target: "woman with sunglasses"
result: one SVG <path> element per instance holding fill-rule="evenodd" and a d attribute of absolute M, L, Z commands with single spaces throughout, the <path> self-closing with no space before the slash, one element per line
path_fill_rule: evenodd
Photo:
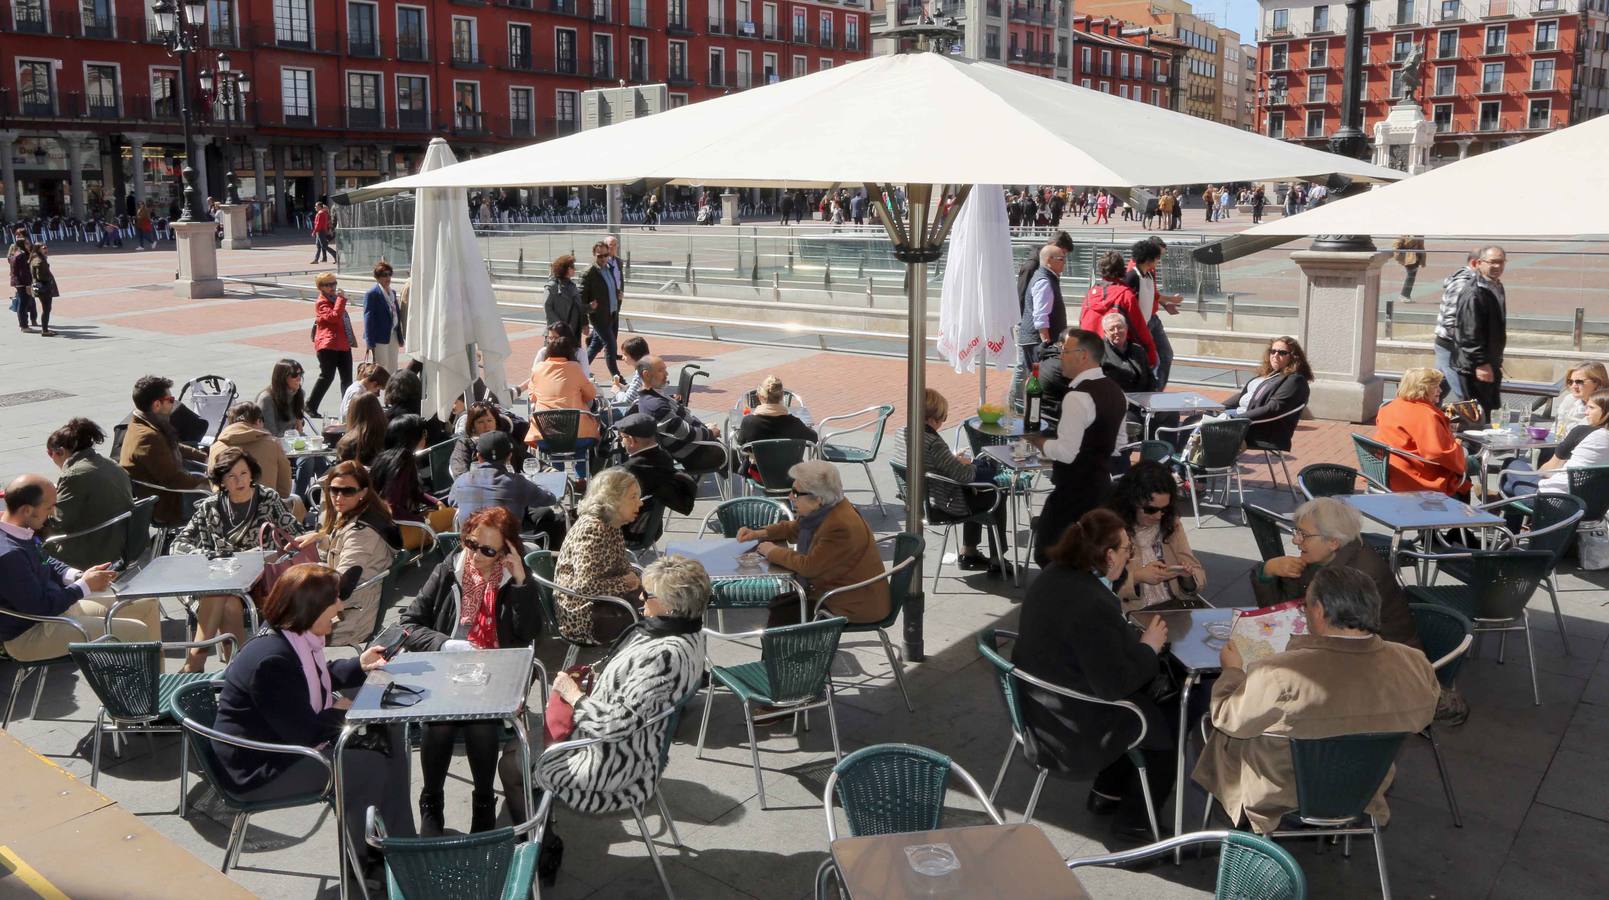
<path fill-rule="evenodd" d="M 1565 391 L 1554 402 L 1555 427 L 1553 431 L 1555 439 L 1563 439 L 1577 427 L 1588 423 L 1588 401 L 1594 393 L 1609 388 L 1609 372 L 1602 363 L 1589 362 L 1576 365 L 1565 375 Z"/>
<path fill-rule="evenodd" d="M 325 565 L 305 564 L 292 567 L 277 582 L 262 606 L 263 628 L 221 673 L 214 728 L 227 736 L 317 749 L 327 755 L 341 730 L 351 699 L 336 692 L 358 688 L 368 672 L 385 666 L 384 649 L 374 645 L 355 657 L 327 661 L 324 649 L 342 611 L 341 593 L 352 585 Z M 393 726 L 384 732 L 391 750 L 348 747 L 344 750 L 342 797 L 348 839 L 363 861 L 360 876 L 370 883 L 370 896 L 383 891 L 383 858 L 364 844 L 365 811 L 375 806 L 393 836 L 414 836 L 414 821 L 409 800 L 409 760 L 402 726 Z M 244 801 L 268 801 L 322 791 L 330 776 L 328 765 L 286 753 L 269 753 L 213 742 L 227 787 Z"/>
<path fill-rule="evenodd" d="M 432 571 L 410 607 L 401 617 L 404 650 L 418 652 L 516 648 L 528 646 L 541 635 L 542 622 L 536 583 L 528 577 L 523 561 L 523 547 L 515 518 L 502 506 L 491 506 L 471 514 L 462 529 L 461 550 L 449 556 Z M 427 838 L 441 835 L 444 827 L 444 787 L 456 739 L 462 735 L 473 782 L 471 832 L 488 831 L 496 825 L 496 804 L 492 781 L 499 768 L 499 756 L 513 750 L 513 744 L 504 741 L 502 720 L 433 723 L 425 727 L 421 747 L 422 789 L 419 797 L 420 833 Z M 503 782 L 511 819 L 516 824 L 524 821 L 523 783 Z M 517 766 L 511 766 L 508 773 L 517 776 Z"/>
<path fill-rule="evenodd" d="M 304 432 L 305 394 L 303 389 L 304 373 L 303 366 L 294 359 L 280 359 L 272 370 L 270 386 L 258 395 L 256 402 L 263 412 L 263 429 L 277 438 L 292 430 Z"/>
<path fill-rule="evenodd" d="M 323 510 L 320 528 L 297 539 L 302 545 L 316 544 L 323 563 L 344 574 L 355 567 L 363 570 L 362 582 L 387 572 L 401 543 L 400 534 L 385 503 L 374 490 L 368 471 L 354 460 L 336 463 L 323 478 Z M 339 626 L 332 632 L 330 643 L 337 645 L 361 646 L 374 633 L 383 585 L 377 581 L 351 594 L 342 604 Z"/>
<path fill-rule="evenodd" d="M 1193 552 L 1176 513 L 1177 487 L 1175 479 L 1166 466 L 1158 462 L 1141 461 L 1114 484 L 1107 506 L 1120 516 L 1133 535 L 1133 549 L 1123 576 L 1114 586 L 1125 612 L 1194 596 L 1206 586 L 1206 573 L 1203 565 Z"/>
<path fill-rule="evenodd" d="M 1266 444 L 1277 449 L 1289 450 L 1300 415 L 1287 415 L 1308 402 L 1313 374 L 1299 342 L 1293 337 L 1286 336 L 1272 339 L 1255 376 L 1243 389 L 1224 401 L 1227 416 L 1251 419 L 1254 423 L 1247 433 L 1247 445 Z"/>
<path fill-rule="evenodd" d="M 338 287 L 338 278 L 332 271 L 317 275 L 315 282 L 318 292 L 312 338 L 320 370 L 310 397 L 309 410 L 313 417 L 322 417 L 318 407 L 336 375 L 340 376 L 340 390 L 343 395 L 353 381 L 353 350 L 355 335 L 347 310 L 347 297 Z"/>

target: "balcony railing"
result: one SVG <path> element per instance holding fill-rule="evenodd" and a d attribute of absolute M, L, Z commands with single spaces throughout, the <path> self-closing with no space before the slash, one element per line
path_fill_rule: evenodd
<path fill-rule="evenodd" d="M 396 45 L 397 57 L 400 61 L 425 62 L 430 60 L 429 47 L 427 39 L 418 36 L 406 35 L 399 38 Z"/>
<path fill-rule="evenodd" d="M 685 7 L 674 6 L 669 8 L 666 31 L 674 33 L 691 34 L 692 30 L 687 17 Z"/>
<path fill-rule="evenodd" d="M 801 28 L 796 26 L 790 33 L 791 42 L 797 44 L 807 44 L 811 43 L 809 34 L 808 27 Z"/>
<path fill-rule="evenodd" d="M 668 75 L 668 83 L 677 86 L 686 86 L 693 85 L 695 82 L 690 78 L 685 70 L 671 70 Z"/>
<path fill-rule="evenodd" d="M 13 6 L 12 10 L 14 26 L 19 33 L 28 34 L 51 34 L 50 21 L 45 10 L 41 8 L 29 8 Z"/>
<path fill-rule="evenodd" d="M 1467 10 L 1462 3 L 1452 2 L 1438 2 L 1432 9 L 1434 20 L 1439 23 L 1446 23 L 1466 21 L 1469 17 Z"/>
<path fill-rule="evenodd" d="M 396 112 L 397 126 L 400 130 L 421 131 L 429 129 L 429 109 L 398 109 Z"/>
<path fill-rule="evenodd" d="M 1533 75 L 1530 80 L 1528 90 L 1530 92 L 1552 92 L 1556 90 L 1556 80 L 1553 73 L 1549 73 L 1544 76 Z"/>
<path fill-rule="evenodd" d="M 578 58 L 572 53 L 556 55 L 554 59 L 553 71 L 559 74 L 566 74 L 573 75 L 579 72 Z"/>
<path fill-rule="evenodd" d="M 606 57 L 593 56 L 590 75 L 595 80 L 609 81 L 614 79 L 613 59 Z"/>
<path fill-rule="evenodd" d="M 1001 0 L 986 0 L 986 11 L 988 16 L 996 18 L 1000 18 L 1002 7 Z"/>
<path fill-rule="evenodd" d="M 455 67 L 479 67 L 484 65 L 478 43 L 454 39 L 452 46 L 451 65 Z"/>
<path fill-rule="evenodd" d="M 379 39 L 375 36 L 348 35 L 348 56 L 366 58 L 377 58 L 381 55 Z"/>
<path fill-rule="evenodd" d="M 728 30 L 731 26 L 729 22 L 722 17 L 712 16 L 706 16 L 706 33 L 710 35 L 716 35 L 731 34 L 732 32 Z"/>
<path fill-rule="evenodd" d="M 534 119 L 527 117 L 510 117 L 508 133 L 512 137 L 535 137 L 535 124 Z"/>
<path fill-rule="evenodd" d="M 80 22 L 82 35 L 87 38 L 108 39 L 115 37 L 116 30 L 114 16 L 92 11 L 87 14 L 82 13 Z"/>
<path fill-rule="evenodd" d="M 453 130 L 459 134 L 477 135 L 485 133 L 486 123 L 485 113 L 478 111 L 469 111 L 461 110 L 455 112 L 453 118 Z"/>
<path fill-rule="evenodd" d="M 646 6 L 635 3 L 629 7 L 628 18 L 628 24 L 633 27 L 644 28 L 649 27 L 649 20 Z"/>
<path fill-rule="evenodd" d="M 830 32 L 818 34 L 817 45 L 822 48 L 830 49 L 834 48 L 835 44 L 834 35 Z"/>
<path fill-rule="evenodd" d="M 608 22 L 613 21 L 612 6 L 610 0 L 592 0 L 591 7 L 590 18 L 595 21 Z M 534 128 L 534 121 L 531 123 Z"/>
<path fill-rule="evenodd" d="M 351 128 L 379 128 L 383 127 L 382 111 L 377 107 L 359 107 L 347 106 L 346 111 L 347 125 Z"/>
<path fill-rule="evenodd" d="M 1512 17 L 1519 13 L 1524 11 L 1524 0 L 1482 0 L 1481 18 L 1501 18 Z"/>
<path fill-rule="evenodd" d="M 844 42 L 843 49 L 848 51 L 857 52 L 861 49 L 861 42 L 858 35 L 846 35 Z"/>
<path fill-rule="evenodd" d="M 501 63 L 501 68 L 518 71 L 531 71 L 535 68 L 532 52 L 528 49 L 515 49 L 505 51 Z"/>

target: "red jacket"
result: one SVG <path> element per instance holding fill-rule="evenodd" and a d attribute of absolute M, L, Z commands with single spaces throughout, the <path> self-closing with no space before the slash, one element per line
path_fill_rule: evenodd
<path fill-rule="evenodd" d="M 338 293 L 334 302 L 321 293 L 315 307 L 315 322 L 313 338 L 315 350 L 351 351 L 352 347 L 347 335 L 346 300 L 344 293 Z"/>
<path fill-rule="evenodd" d="M 1109 312 L 1116 311 L 1123 314 L 1128 323 L 1130 340 L 1140 343 L 1146 349 L 1149 365 L 1155 367 L 1158 362 L 1158 356 L 1148 321 L 1142 312 L 1136 294 L 1123 282 L 1103 281 L 1092 286 L 1084 301 L 1080 315 L 1079 328 L 1102 335 L 1101 319 Z"/>
<path fill-rule="evenodd" d="M 332 230 L 332 222 L 328 209 L 322 209 L 315 216 L 312 231 L 312 235 L 316 235 L 328 232 Z"/>
<path fill-rule="evenodd" d="M 1412 453 L 1429 461 L 1429 465 L 1394 455 L 1390 457 L 1389 485 L 1392 491 L 1430 490 L 1451 495 L 1467 495 L 1468 488 L 1464 486 L 1467 458 L 1463 444 L 1453 435 L 1449 421 L 1442 411 L 1428 401 L 1395 399 L 1381 407 L 1377 414 L 1375 439 L 1392 447 Z"/>

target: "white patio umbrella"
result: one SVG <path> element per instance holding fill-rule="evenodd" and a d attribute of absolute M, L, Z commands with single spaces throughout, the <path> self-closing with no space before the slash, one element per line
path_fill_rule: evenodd
<path fill-rule="evenodd" d="M 895 246 L 895 257 L 908 266 L 908 429 L 920 434 L 924 377 L 927 274 L 973 184 L 1069 184 L 1112 187 L 1325 177 L 1336 172 L 1360 181 L 1390 181 L 1403 173 L 989 63 L 926 52 L 875 57 L 844 66 L 375 185 L 346 195 L 352 202 L 399 191 L 427 188 L 528 187 L 635 183 L 775 187 L 862 184 L 872 200 L 893 197 L 901 184 L 909 201 L 903 208 L 873 202 L 873 209 Z M 923 506 L 921 442 L 908 442 L 907 530 L 920 535 Z M 920 661 L 922 601 L 919 595 L 906 605 L 906 654 Z M 932 203 L 953 191 L 955 202 L 939 217 Z"/>
<path fill-rule="evenodd" d="M 1271 220 L 1242 233 L 1248 236 L 1344 234 L 1463 236 L 1576 236 L 1609 234 L 1609 222 L 1602 211 L 1609 205 L 1609 168 L 1604 165 L 1604 148 L 1609 145 L 1609 118 L 1599 118 L 1453 163 L 1400 182 L 1341 199 L 1289 218 Z M 1507 185 L 1523 184 L 1526 202 L 1509 202 L 1501 196 Z"/>
<path fill-rule="evenodd" d="M 470 388 L 476 376 L 474 355 L 478 349 L 482 359 L 482 377 L 489 391 L 501 394 L 506 386 L 504 364 L 511 350 L 491 285 L 489 274 L 470 223 L 467 194 L 463 188 L 444 187 L 416 191 L 412 261 L 409 288 L 411 334 L 408 343 L 424 364 L 422 413 L 449 421 L 453 402 Z M 445 139 L 433 138 L 421 166 L 421 174 L 444 169 L 457 162 Z"/>
<path fill-rule="evenodd" d="M 978 370 L 980 403 L 987 401 L 986 373 L 990 360 L 1000 361 L 1010 345 L 1011 329 L 1020 316 L 1014 298 L 1016 285 L 1009 229 L 1002 186 L 978 184 L 958 216 L 950 239 L 949 262 L 944 273 L 940 313 L 938 350 L 951 364 L 957 373 Z"/>

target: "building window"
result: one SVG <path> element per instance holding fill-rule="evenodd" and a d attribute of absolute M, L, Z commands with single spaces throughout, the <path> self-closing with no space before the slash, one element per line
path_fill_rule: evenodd
<path fill-rule="evenodd" d="M 1434 96 L 1452 96 L 1455 90 L 1456 66 L 1437 66 L 1435 71 Z"/>
<path fill-rule="evenodd" d="M 628 24 L 633 27 L 648 28 L 647 0 L 630 0 L 628 7 Z"/>
<path fill-rule="evenodd" d="M 1485 33 L 1485 39 L 1484 54 L 1489 55 L 1506 53 L 1507 26 L 1502 24 L 1487 26 Z"/>
<path fill-rule="evenodd" d="M 529 87 L 515 87 L 510 89 L 510 125 L 511 137 L 534 137 L 534 90 Z"/>
<path fill-rule="evenodd" d="M 1273 44 L 1270 48 L 1270 60 L 1269 69 L 1272 71 L 1280 71 L 1287 69 L 1288 59 L 1288 44 Z"/>
<path fill-rule="evenodd" d="M 613 78 L 613 50 L 612 35 L 595 33 L 593 37 L 592 58 L 592 74 L 594 78 L 608 80 Z"/>
<path fill-rule="evenodd" d="M 401 6 L 397 6 L 397 49 L 399 59 L 406 61 L 423 61 L 427 59 L 427 52 L 424 8 Z"/>
<path fill-rule="evenodd" d="M 1399 62 L 1406 58 L 1412 51 L 1415 45 L 1414 32 L 1399 32 L 1394 37 L 1392 61 Z"/>
<path fill-rule="evenodd" d="M 577 33 L 575 29 L 559 28 L 554 31 L 555 39 L 555 70 L 561 74 L 576 74 L 578 70 L 577 49 Z"/>
<path fill-rule="evenodd" d="M 670 41 L 668 47 L 669 80 L 674 81 L 687 81 L 687 43 L 683 41 Z"/>
<path fill-rule="evenodd" d="M 845 49 L 855 51 L 860 50 L 860 16 L 848 15 L 845 19 Z"/>
<path fill-rule="evenodd" d="M 746 89 L 753 86 L 752 73 L 752 51 L 738 50 L 736 54 L 736 86 L 740 89 Z"/>
<path fill-rule="evenodd" d="M 1502 62 L 1485 64 L 1482 70 L 1481 93 L 1497 93 L 1502 91 L 1504 66 Z"/>
<path fill-rule="evenodd" d="M 1106 81 L 1101 81 L 1099 84 L 1099 89 L 1102 93 L 1111 94 L 1110 86 L 1110 82 Z"/>
<path fill-rule="evenodd" d="M 1453 125 L 1453 108 L 1451 104 L 1435 104 L 1433 108 L 1433 114 L 1432 119 L 1434 132 L 1440 134 L 1451 133 Z"/>
<path fill-rule="evenodd" d="M 1551 114 L 1551 100 L 1547 99 L 1530 100 L 1528 112 L 1527 128 L 1534 130 L 1545 129 L 1549 127 Z"/>
<path fill-rule="evenodd" d="M 667 0 L 667 23 L 669 28 L 684 30 L 688 29 L 686 11 L 685 0 Z"/>
<path fill-rule="evenodd" d="M 831 12 L 824 11 L 819 14 L 818 23 L 818 42 L 820 46 L 830 48 L 833 44 L 833 16 Z"/>
<path fill-rule="evenodd" d="M 1461 21 L 1463 17 L 1461 12 L 1462 4 L 1461 0 L 1442 0 L 1440 7 L 1439 21 Z"/>
<path fill-rule="evenodd" d="M 455 127 L 459 130 L 473 133 L 481 131 L 483 118 L 478 82 L 459 81 L 454 83 L 454 107 Z"/>
<path fill-rule="evenodd" d="M 1477 130 L 1484 132 L 1500 130 L 1500 101 L 1485 101 L 1480 104 Z"/>
<path fill-rule="evenodd" d="M 630 79 L 637 83 L 645 83 L 651 81 L 649 69 L 648 42 L 646 38 L 632 37 L 628 41 L 628 62 L 630 69 Z"/>
<path fill-rule="evenodd" d="M 1554 83 L 1554 76 L 1556 64 L 1555 60 L 1549 59 L 1533 60 L 1530 90 L 1552 90 Z"/>
<path fill-rule="evenodd" d="M 674 109 L 684 107 L 688 104 L 688 95 L 684 93 L 670 93 L 668 96 L 669 104 L 669 108 Z"/>
<path fill-rule="evenodd" d="M 347 123 L 350 128 L 383 128 L 382 113 L 380 102 L 381 75 L 372 73 L 347 72 Z"/>
<path fill-rule="evenodd" d="M 452 62 L 459 64 L 477 64 L 480 60 L 476 35 L 476 19 L 454 16 L 451 21 L 452 35 Z"/>
<path fill-rule="evenodd" d="M 571 134 L 578 130 L 578 92 L 569 90 L 560 90 L 555 92 L 556 126 L 557 134 L 561 136 Z"/>
<path fill-rule="evenodd" d="M 1322 137 L 1324 134 L 1324 112 L 1320 110 L 1307 111 L 1306 118 L 1306 137 L 1313 138 Z"/>
<path fill-rule="evenodd" d="M 802 56 L 794 56 L 792 60 L 792 77 L 797 78 L 802 77 L 808 73 L 808 62 L 806 57 Z"/>
<path fill-rule="evenodd" d="M 725 54 L 723 48 L 709 48 L 708 84 L 713 87 L 722 87 L 728 84 L 725 74 Z"/>
<path fill-rule="evenodd" d="M 1285 130 L 1285 113 L 1281 111 L 1277 112 L 1270 112 L 1268 115 L 1268 127 L 1267 136 L 1275 138 L 1283 138 Z"/>
<path fill-rule="evenodd" d="M 1324 102 L 1327 85 L 1327 76 L 1323 74 L 1315 74 L 1309 76 L 1307 83 L 1307 103 L 1319 103 Z"/>
<path fill-rule="evenodd" d="M 1397 0 L 1396 9 L 1396 16 L 1393 24 L 1411 24 L 1415 22 L 1415 10 L 1416 0 Z"/>
<path fill-rule="evenodd" d="M 85 96 L 88 116 L 92 118 L 116 118 L 119 114 L 118 68 L 109 64 L 86 64 L 85 69 Z"/>
<path fill-rule="evenodd" d="M 833 67 L 833 61 L 829 58 L 820 58 L 818 61 L 818 67 L 817 71 L 827 71 Z"/>
<path fill-rule="evenodd" d="M 762 84 L 768 84 L 777 83 L 780 79 L 779 61 L 777 55 L 772 53 L 767 53 L 762 55 Z"/>
<path fill-rule="evenodd" d="M 1090 78 L 1080 78 L 1080 87 L 1087 89 L 1091 89 L 1092 85 Z"/>
<path fill-rule="evenodd" d="M 283 46 L 311 47 L 310 34 L 310 0 L 274 0 L 273 8 L 276 44 Z"/>
<path fill-rule="evenodd" d="M 1118 95 L 1123 99 L 1128 99 L 1128 85 L 1120 83 L 1118 87 Z"/>
<path fill-rule="evenodd" d="M 1458 54 L 1458 31 L 1453 29 L 1438 31 L 1436 58 L 1441 59 L 1448 59 L 1455 58 Z"/>
<path fill-rule="evenodd" d="M 1313 9 L 1313 21 L 1312 30 L 1315 32 L 1327 32 L 1329 29 L 1329 6 L 1320 5 Z"/>
<path fill-rule="evenodd" d="M 1000 29 L 996 26 L 985 26 L 985 58 L 997 60 L 1001 58 L 1001 48 Z"/>
<path fill-rule="evenodd" d="M 209 42 L 216 48 L 230 48 L 238 46 L 234 0 L 209 0 L 207 7 L 207 25 Z M 84 16 L 88 17 L 93 6 L 95 29 L 90 28 L 90 19 L 86 18 L 85 36 L 112 37 L 114 30 L 111 23 L 112 0 L 84 0 L 82 7 Z"/>
<path fill-rule="evenodd" d="M 1109 77 L 1113 74 L 1112 61 L 1112 53 L 1108 50 L 1102 50 L 1101 53 L 1100 75 Z"/>
<path fill-rule="evenodd" d="M 347 6 L 348 20 L 348 55 L 371 58 L 380 56 L 377 24 L 378 6 L 369 2 L 349 2 Z"/>
<path fill-rule="evenodd" d="M 157 69 L 151 70 L 151 96 L 153 117 L 159 119 L 177 119 L 179 115 L 177 96 L 178 69 Z"/>
<path fill-rule="evenodd" d="M 1119 61 L 1119 66 L 1121 77 L 1126 79 L 1130 77 L 1129 72 L 1129 53 L 1121 53 Z"/>
<path fill-rule="evenodd" d="M 763 25 L 763 37 L 767 40 L 779 40 L 778 13 L 778 6 L 774 3 L 764 3 L 762 9 Z"/>
<path fill-rule="evenodd" d="M 281 91 L 283 116 L 285 124 L 312 125 L 313 121 L 312 89 L 313 75 L 312 70 L 286 67 L 281 69 Z"/>
<path fill-rule="evenodd" d="M 1161 91 L 1156 88 L 1151 88 L 1151 105 L 1163 106 Z"/>
<path fill-rule="evenodd" d="M 1558 28 L 1558 20 L 1548 20 L 1537 23 L 1535 33 L 1534 50 L 1539 51 L 1551 51 L 1557 48 Z"/>
<path fill-rule="evenodd" d="M 1328 44 L 1327 40 L 1316 40 L 1309 43 L 1309 51 L 1308 68 L 1324 68 L 1327 62 Z"/>
<path fill-rule="evenodd" d="M 1403 83 L 1403 69 L 1392 70 L 1389 91 L 1389 99 L 1395 100 L 1404 96 Z"/>
<path fill-rule="evenodd" d="M 14 28 L 20 33 L 49 34 L 49 18 L 44 0 L 14 0 L 12 7 Z"/>
<path fill-rule="evenodd" d="M 802 7 L 792 7 L 792 25 L 791 40 L 796 43 L 805 43 L 809 41 L 806 9 Z"/>
<path fill-rule="evenodd" d="M 1289 32 L 1289 9 L 1276 9 L 1272 11 L 1271 20 L 1271 31 L 1275 33 Z M 1196 35 L 1193 31 L 1186 31 L 1193 45 L 1195 43 Z"/>
<path fill-rule="evenodd" d="M 403 129 L 424 130 L 429 128 L 429 103 L 428 78 L 421 76 L 400 75 L 396 76 L 397 96 L 396 100 L 398 127 Z"/>
<path fill-rule="evenodd" d="M 508 42 L 508 65 L 510 69 L 525 70 L 531 70 L 533 66 L 533 41 L 532 26 L 527 24 L 510 24 Z"/>

